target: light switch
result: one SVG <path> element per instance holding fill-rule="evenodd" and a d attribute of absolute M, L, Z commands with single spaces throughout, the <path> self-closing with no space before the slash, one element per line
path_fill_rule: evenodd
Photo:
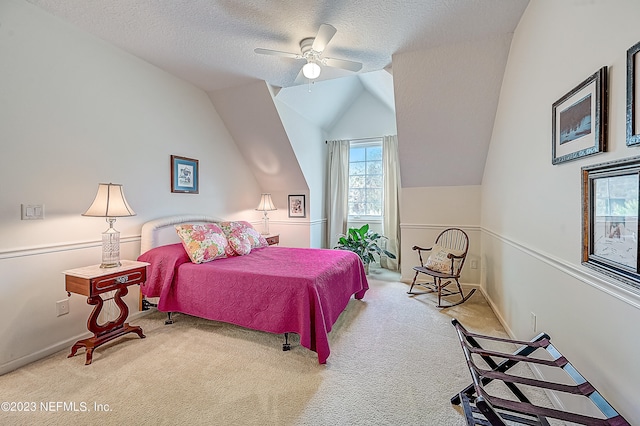
<path fill-rule="evenodd" d="M 44 204 L 30 204 L 26 205 L 21 203 L 21 220 L 40 220 L 44 219 Z"/>

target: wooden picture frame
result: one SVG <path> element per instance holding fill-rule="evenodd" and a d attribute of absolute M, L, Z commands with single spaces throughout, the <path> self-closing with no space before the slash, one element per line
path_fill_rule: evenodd
<path fill-rule="evenodd" d="M 292 218 L 296 217 L 297 218 L 305 218 L 306 214 L 305 195 L 288 195 L 288 216 Z"/>
<path fill-rule="evenodd" d="M 638 261 L 640 248 L 639 230 L 640 178 L 640 156 L 582 167 L 582 263 L 629 285 L 636 291 L 640 291 L 640 265 Z"/>
<path fill-rule="evenodd" d="M 627 93 L 626 116 L 626 146 L 636 146 L 640 145 L 640 108 L 635 103 L 640 101 L 640 84 L 635 84 L 640 81 L 640 55 L 637 54 L 640 50 L 640 42 L 628 49 L 627 54 Z"/>
<path fill-rule="evenodd" d="M 607 77 L 607 66 L 598 70 L 552 105 L 552 164 L 558 164 L 606 151 L 607 139 L 608 86 Z"/>
<path fill-rule="evenodd" d="M 173 155 L 171 155 L 171 193 L 180 193 L 199 194 L 199 160 Z"/>

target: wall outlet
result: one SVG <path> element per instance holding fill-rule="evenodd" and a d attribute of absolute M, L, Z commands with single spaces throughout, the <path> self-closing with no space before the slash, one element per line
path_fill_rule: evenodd
<path fill-rule="evenodd" d="M 472 261 L 471 259 L 471 269 L 476 269 L 478 268 L 478 264 L 477 260 L 473 259 Z"/>
<path fill-rule="evenodd" d="M 537 317 L 535 313 L 533 312 L 531 312 L 530 316 L 531 316 L 530 320 L 531 324 L 531 330 L 534 332 L 538 331 L 537 330 Z"/>
<path fill-rule="evenodd" d="M 65 315 L 69 313 L 69 299 L 65 299 L 56 302 L 56 306 L 57 316 L 60 316 Z"/>

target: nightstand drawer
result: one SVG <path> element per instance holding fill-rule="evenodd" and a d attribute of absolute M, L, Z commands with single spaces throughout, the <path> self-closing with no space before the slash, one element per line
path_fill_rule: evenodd
<path fill-rule="evenodd" d="M 93 294 L 99 294 L 103 292 L 114 290 L 123 284 L 128 285 L 142 284 L 146 279 L 146 267 L 145 267 L 123 273 L 116 274 L 91 280 L 91 290 Z"/>
<path fill-rule="evenodd" d="M 146 266 L 142 266 L 124 271 L 115 272 L 112 274 L 95 277 L 86 277 L 66 275 L 66 290 L 75 293 L 87 296 L 92 296 L 118 289 L 119 288 L 137 284 L 143 284 L 146 280 Z"/>
<path fill-rule="evenodd" d="M 270 245 L 275 245 L 279 244 L 279 233 L 278 235 L 274 235 L 266 236 L 265 238 L 269 246 Z"/>

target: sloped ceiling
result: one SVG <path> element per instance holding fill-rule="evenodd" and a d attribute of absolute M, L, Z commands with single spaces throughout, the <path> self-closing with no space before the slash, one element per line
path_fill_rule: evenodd
<path fill-rule="evenodd" d="M 385 70 L 380 70 L 367 73 L 359 73 L 358 75 L 322 81 L 309 85 L 292 86 L 279 91 L 275 97 L 325 131 L 330 131 L 337 119 L 343 115 L 357 98 L 366 90 L 391 110 L 395 111 L 393 80 L 389 72 Z"/>
<path fill-rule="evenodd" d="M 329 130 L 337 117 L 341 115 L 361 93 L 364 89 L 359 76 L 350 76 L 338 79 L 322 81 L 309 85 L 294 86 L 282 89 L 277 93 L 276 98 L 325 131 Z"/>
<path fill-rule="evenodd" d="M 264 191 L 286 191 L 289 187 L 302 188 L 307 188 L 307 184 L 273 102 L 271 93 L 266 83 L 258 81 L 241 87 L 219 90 L 210 96 L 211 100 L 233 138 L 237 141 L 237 145 Z"/>
<path fill-rule="evenodd" d="M 402 54 L 394 55 L 394 80 L 402 187 L 477 185 L 481 184 L 504 72 L 512 35 L 505 34 L 484 40 Z"/>
<path fill-rule="evenodd" d="M 480 184 L 510 39 L 529 0 L 367 0 L 299 0 L 295 1 L 227 0 L 25 0 L 205 90 L 213 99 L 228 96 L 233 90 L 263 82 L 283 90 L 278 95 L 288 106 L 326 131 L 364 89 L 396 111 L 403 187 Z M 255 47 L 298 53 L 300 39 L 314 36 L 322 22 L 331 24 L 338 30 L 325 51 L 326 56 L 363 62 L 363 69 L 357 75 L 347 71 L 324 68 L 319 81 L 312 85 L 310 94 L 306 85 L 291 87 L 303 64 L 300 60 L 254 54 Z M 232 107 L 220 114 L 227 125 L 241 130 L 232 137 L 257 137 L 238 125 L 243 119 L 244 109 Z M 285 165 L 289 155 L 277 144 L 260 148 L 284 156 L 279 162 Z M 241 147 L 254 144 L 253 140 L 237 142 L 246 155 L 256 152 Z M 393 89 L 387 74 L 377 72 L 393 66 Z"/>

